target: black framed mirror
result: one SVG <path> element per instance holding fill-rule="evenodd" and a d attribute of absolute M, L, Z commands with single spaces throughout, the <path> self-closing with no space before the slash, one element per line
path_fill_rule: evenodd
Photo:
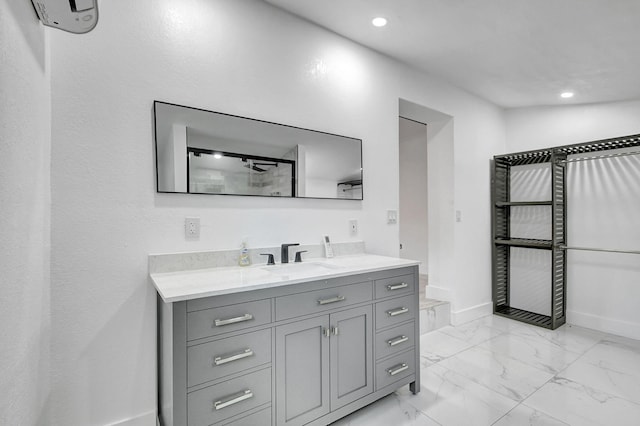
<path fill-rule="evenodd" d="M 362 200 L 362 140 L 354 138 L 190 107 L 155 101 L 154 106 L 157 191 L 163 193 L 182 193 L 282 197 L 343 199 Z"/>

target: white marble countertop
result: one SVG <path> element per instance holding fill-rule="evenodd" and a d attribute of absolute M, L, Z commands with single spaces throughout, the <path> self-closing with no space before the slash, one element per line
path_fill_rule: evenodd
<path fill-rule="evenodd" d="M 290 285 L 313 280 L 335 278 L 360 273 L 373 272 L 393 268 L 397 268 L 418 265 L 419 261 L 367 254 L 358 254 L 335 257 L 330 259 L 324 258 L 307 259 L 301 263 L 294 263 L 270 265 L 261 264 L 244 267 L 237 266 L 229 267 L 220 267 L 172 272 L 150 274 L 151 279 L 162 299 L 167 303 L 212 296 Z"/>

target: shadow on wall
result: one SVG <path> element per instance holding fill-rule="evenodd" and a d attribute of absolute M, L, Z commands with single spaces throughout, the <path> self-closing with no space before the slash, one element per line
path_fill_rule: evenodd
<path fill-rule="evenodd" d="M 131 425 L 154 424 L 156 413 L 156 393 L 147 391 L 156 388 L 156 364 L 155 353 L 144 348 L 156 348 L 156 293 L 152 285 L 148 283 L 137 286 L 107 318 L 103 318 L 96 323 L 96 328 L 90 331 L 91 339 L 81 348 L 71 351 L 76 356 L 58 360 L 57 373 L 58 377 L 74 377 L 70 380 L 53 380 L 50 405 L 51 409 L 51 417 L 44 424 L 59 424 L 61 418 L 73 424 L 87 424 Z M 110 379 L 110 370 L 123 369 L 128 370 L 128 382 L 122 382 L 122 393 L 110 394 L 103 384 Z M 74 335 L 60 337 L 55 344 L 72 346 L 76 344 Z M 126 418 L 107 418 L 114 413 L 130 415 Z M 76 384 L 71 389 L 67 387 L 70 382 Z M 64 350 L 58 349 L 53 352 L 63 354 Z M 114 347 L 113 342 L 119 342 L 120 347 Z M 111 412 L 105 405 L 112 407 Z M 130 348 L 138 348 L 135 352 Z"/>
<path fill-rule="evenodd" d="M 45 47 L 44 28 L 40 23 L 39 19 L 36 14 L 31 2 L 27 0 L 18 1 L 14 0 L 8 0 L 4 2 L 8 6 L 7 8 L 13 16 L 15 22 L 19 22 L 19 28 L 28 44 L 31 52 L 34 58 L 39 65 L 41 70 L 45 71 Z"/>

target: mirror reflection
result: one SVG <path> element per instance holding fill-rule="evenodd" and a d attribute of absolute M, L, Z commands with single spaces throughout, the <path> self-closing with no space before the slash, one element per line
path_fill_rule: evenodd
<path fill-rule="evenodd" d="M 326 133 L 156 101 L 154 105 L 156 140 L 157 191 L 162 192 L 258 196 L 348 199 L 362 200 L 362 181 L 361 140 Z"/>

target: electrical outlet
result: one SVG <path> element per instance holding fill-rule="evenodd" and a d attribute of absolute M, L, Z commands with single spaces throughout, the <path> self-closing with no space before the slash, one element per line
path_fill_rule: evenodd
<path fill-rule="evenodd" d="M 356 236 L 358 233 L 358 223 L 356 219 L 350 219 L 349 222 L 349 231 L 351 236 Z"/>
<path fill-rule="evenodd" d="M 199 239 L 200 235 L 200 218 L 194 217 L 186 217 L 185 220 L 185 238 L 193 240 L 194 239 Z"/>
<path fill-rule="evenodd" d="M 456 213 L 456 222 L 462 222 L 462 214 L 461 210 L 456 210 L 455 215 Z"/>

